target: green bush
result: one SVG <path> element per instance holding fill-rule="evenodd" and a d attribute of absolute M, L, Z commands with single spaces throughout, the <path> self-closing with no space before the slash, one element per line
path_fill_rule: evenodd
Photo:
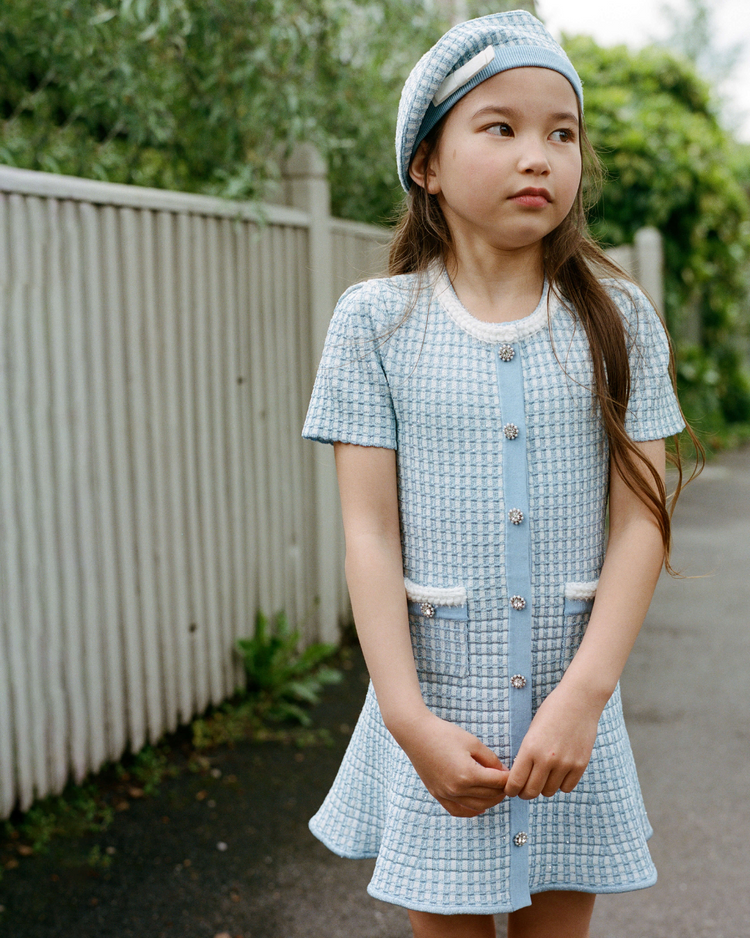
<path fill-rule="evenodd" d="M 750 268 L 750 204 L 746 185 L 750 174 L 749 150 L 736 144 L 718 122 L 709 89 L 689 63 L 662 49 L 648 48 L 635 54 L 624 47 L 602 48 L 586 37 L 568 40 L 566 48 L 581 74 L 586 92 L 586 120 L 592 141 L 608 173 L 602 196 L 592 213 L 592 231 L 607 244 L 630 243 L 639 228 L 651 224 L 663 233 L 665 257 L 665 301 L 667 317 L 676 346 L 679 384 L 686 412 L 697 423 L 717 431 L 725 424 L 750 421 L 750 396 L 742 349 L 749 332 L 748 275 Z M 699 336 L 689 334 L 687 311 L 697 310 Z"/>

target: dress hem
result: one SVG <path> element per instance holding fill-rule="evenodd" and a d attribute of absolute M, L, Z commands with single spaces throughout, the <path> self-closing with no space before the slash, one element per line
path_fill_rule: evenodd
<path fill-rule="evenodd" d="M 336 846 L 321 833 L 313 824 L 312 819 L 308 824 L 311 833 L 327 848 L 336 855 L 345 859 L 359 860 L 362 859 L 377 859 L 379 851 L 362 853 L 346 852 Z"/>
<path fill-rule="evenodd" d="M 368 894 L 375 899 L 415 911 L 426 912 L 435 914 L 452 915 L 470 914 L 483 915 L 508 914 L 521 908 L 528 907 L 529 903 L 515 908 L 508 904 L 487 906 L 468 905 L 451 907 L 450 909 L 422 903 L 408 904 L 407 900 L 392 897 L 368 885 L 367 890 Z M 569 883 L 560 884 L 552 883 L 529 890 L 530 896 L 550 891 L 576 891 L 598 895 L 631 892 L 651 887 L 657 882 L 657 875 L 655 874 L 646 880 L 620 886 L 592 886 L 587 884 Z"/>

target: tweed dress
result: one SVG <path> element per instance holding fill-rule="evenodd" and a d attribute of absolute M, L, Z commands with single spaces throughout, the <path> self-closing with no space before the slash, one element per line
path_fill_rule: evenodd
<path fill-rule="evenodd" d="M 352 287 L 341 297 L 331 322 L 303 433 L 308 439 L 396 449 L 404 573 L 413 650 L 424 699 L 434 713 L 473 732 L 509 766 L 540 703 L 556 687 L 586 628 L 605 551 L 605 516 L 608 492 L 608 445 L 593 393 L 591 359 L 583 328 L 547 287 L 532 315 L 506 324 L 480 322 L 463 307 L 441 269 L 416 293 L 414 275 L 369 281 Z M 564 889 L 600 893 L 633 890 L 653 884 L 657 876 L 646 843 L 651 833 L 624 724 L 618 687 L 603 711 L 589 767 L 574 791 L 536 800 L 507 799 L 474 819 L 451 817 L 430 794 L 383 724 L 372 686 L 332 788 L 309 827 L 337 855 L 355 858 L 378 857 L 368 891 L 376 898 L 417 910 L 448 914 L 507 912 L 529 905 L 532 893 Z M 610 281 L 608 287 L 625 320 L 630 352 L 632 390 L 625 426 L 634 441 L 660 439 L 684 427 L 668 375 L 668 342 L 658 316 L 638 288 Z"/>

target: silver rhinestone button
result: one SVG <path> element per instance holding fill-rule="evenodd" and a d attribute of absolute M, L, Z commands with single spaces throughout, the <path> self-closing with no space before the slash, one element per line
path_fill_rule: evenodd
<path fill-rule="evenodd" d="M 516 674 L 511 677 L 510 682 L 511 686 L 515 689 L 523 689 L 527 683 L 526 678 L 520 674 Z"/>
<path fill-rule="evenodd" d="M 420 611 L 422 615 L 428 618 L 431 618 L 435 616 L 435 606 L 428 602 L 424 602 L 420 604 Z"/>
<path fill-rule="evenodd" d="M 519 429 L 514 423 L 509 423 L 504 426 L 503 430 L 505 437 L 509 440 L 513 440 L 517 438 L 519 433 Z"/>
<path fill-rule="evenodd" d="M 501 360 L 505 362 L 508 362 L 512 360 L 515 354 L 515 351 L 512 345 L 506 344 L 501 344 L 498 349 L 498 355 Z"/>
<path fill-rule="evenodd" d="M 514 508 L 509 510 L 508 515 L 510 521 L 515 525 L 519 525 L 523 522 L 524 516 L 522 511 L 518 508 Z"/>
<path fill-rule="evenodd" d="M 528 834 L 525 832 L 519 832 L 514 836 L 513 841 L 514 845 L 518 847 L 522 847 L 528 843 Z"/>
<path fill-rule="evenodd" d="M 517 595 L 513 595 L 510 599 L 510 603 L 513 609 L 519 611 L 523 610 L 526 606 L 526 600 L 521 596 Z"/>

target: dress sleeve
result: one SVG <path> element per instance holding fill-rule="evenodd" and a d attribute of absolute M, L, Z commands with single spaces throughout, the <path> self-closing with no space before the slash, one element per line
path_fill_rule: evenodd
<path fill-rule="evenodd" d="M 380 353 L 385 336 L 378 335 L 369 313 L 370 298 L 367 284 L 358 284 L 346 291 L 338 302 L 329 327 L 302 434 L 304 438 L 327 443 L 342 442 L 393 449 L 397 449 L 397 424 L 390 390 Z"/>
<path fill-rule="evenodd" d="M 629 283 L 613 290 L 613 295 L 624 316 L 628 339 L 631 376 L 631 392 L 625 422 L 625 430 L 633 441 L 657 440 L 679 433 L 685 426 L 669 373 L 669 342 L 665 326 L 649 300 L 641 290 Z"/>

